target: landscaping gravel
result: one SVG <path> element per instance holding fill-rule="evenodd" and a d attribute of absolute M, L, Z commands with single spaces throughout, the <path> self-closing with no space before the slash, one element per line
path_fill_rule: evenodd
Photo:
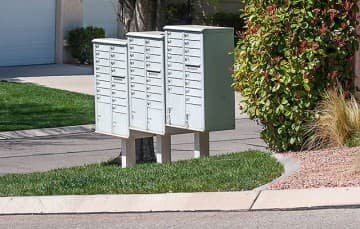
<path fill-rule="evenodd" d="M 341 187 L 360 186 L 360 172 L 355 172 L 354 165 L 355 155 L 360 152 L 360 147 L 355 147 L 353 148 L 338 148 L 315 151 L 291 152 L 283 154 L 284 156 L 295 157 L 299 162 L 301 167 L 298 171 L 286 178 L 276 181 L 270 185 L 270 189 L 295 189 L 310 188 L 333 187 Z"/>

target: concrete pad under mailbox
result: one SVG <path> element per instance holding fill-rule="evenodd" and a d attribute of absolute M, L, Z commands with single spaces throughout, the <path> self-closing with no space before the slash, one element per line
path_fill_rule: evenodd
<path fill-rule="evenodd" d="M 329 188 L 307 189 L 276 190 L 266 190 L 261 192 L 252 209 L 253 210 L 261 210 L 284 209 L 291 209 L 314 208 L 318 208 L 336 206 L 336 207 L 347 206 L 351 206 L 360 205 L 360 187 L 354 187 L 352 188 Z"/>
<path fill-rule="evenodd" d="M 0 214 L 55 214 L 78 213 L 110 213 L 133 212 L 151 212 L 174 211 L 232 211 L 249 210 L 259 192 L 249 191 L 247 192 L 190 193 L 145 194 L 123 195 L 100 195 L 66 196 L 50 196 L 28 197 L 4 197 L 0 198 Z"/>

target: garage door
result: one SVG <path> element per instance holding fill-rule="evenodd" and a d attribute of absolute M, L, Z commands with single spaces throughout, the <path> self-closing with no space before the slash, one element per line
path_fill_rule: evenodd
<path fill-rule="evenodd" d="M 55 6 L 55 0 L 0 0 L 0 66 L 30 65 L 33 64 L 46 64 L 55 62 Z"/>

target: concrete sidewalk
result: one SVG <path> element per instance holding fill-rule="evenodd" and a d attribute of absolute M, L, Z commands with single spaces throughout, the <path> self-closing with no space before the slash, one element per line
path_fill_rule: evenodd
<path fill-rule="evenodd" d="M 75 214 L 98 213 L 119 213 L 142 212 L 163 212 L 186 211 L 241 211 L 286 210 L 315 209 L 324 208 L 349 208 L 360 207 L 360 187 L 354 187 L 352 188 L 308 189 L 296 190 L 276 190 L 233 192 L 185 193 L 148 194 L 120 195 L 93 195 L 71 196 L 51 196 L 29 197 L 4 197 L 0 198 L 0 215 L 23 214 Z"/>

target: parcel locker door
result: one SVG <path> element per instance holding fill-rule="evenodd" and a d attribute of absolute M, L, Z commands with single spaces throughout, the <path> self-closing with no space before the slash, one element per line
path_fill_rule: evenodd
<path fill-rule="evenodd" d="M 103 133 L 111 133 L 112 127 L 111 123 L 112 121 L 111 115 L 112 117 L 111 110 L 111 104 L 109 103 L 99 103 L 98 101 L 97 105 L 96 124 L 96 131 Z"/>
<path fill-rule="evenodd" d="M 167 124 L 173 126 L 181 127 L 185 127 L 185 97 L 183 94 L 179 94 L 167 93 L 167 101 L 166 99 L 167 107 L 166 113 L 167 117 Z"/>
<path fill-rule="evenodd" d="M 123 137 L 129 137 L 129 122 L 128 115 L 126 112 L 125 114 L 123 113 L 113 112 L 113 133 L 116 135 Z"/>
<path fill-rule="evenodd" d="M 138 129 L 144 130 L 147 128 L 146 121 L 146 111 L 147 111 L 146 107 L 146 103 L 145 99 L 131 98 L 131 104 L 130 119 L 130 123 L 131 127 Z"/>

